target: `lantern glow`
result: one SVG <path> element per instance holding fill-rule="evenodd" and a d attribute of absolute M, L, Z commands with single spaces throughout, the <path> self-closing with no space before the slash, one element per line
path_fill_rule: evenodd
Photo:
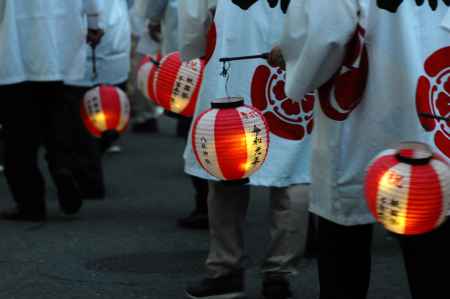
<path fill-rule="evenodd" d="M 155 94 L 155 102 L 167 110 L 177 114 L 189 117 L 193 116 L 203 76 L 205 64 L 203 60 L 197 59 L 186 62 L 181 62 L 180 52 L 174 52 L 163 57 L 160 62 L 159 68 L 155 73 L 153 79 L 153 83 Z"/>
<path fill-rule="evenodd" d="M 413 235 L 426 233 L 436 228 L 445 220 L 450 204 L 450 171 L 449 166 L 444 159 L 434 154 L 427 145 L 419 143 L 404 143 L 397 149 L 391 149 L 382 152 L 372 161 L 368 168 L 365 183 L 365 192 L 369 209 L 377 220 L 388 230 L 398 234 Z"/>
<path fill-rule="evenodd" d="M 225 181 L 244 181 L 252 174 L 260 168 L 264 162 L 268 153 L 269 135 L 269 131 L 263 115 L 253 107 L 243 105 L 243 98 L 227 98 L 218 100 L 212 103 L 212 108 L 204 112 L 195 120 L 192 132 L 192 139 L 194 152 L 198 162 L 207 172 L 219 179 Z"/>
<path fill-rule="evenodd" d="M 96 137 L 101 137 L 105 132 L 112 131 L 118 134 L 122 133 L 127 128 L 130 117 L 130 106 L 129 101 L 125 93 L 117 87 L 106 85 L 101 85 L 88 91 L 85 95 L 81 104 L 81 116 L 86 127 L 91 134 Z"/>

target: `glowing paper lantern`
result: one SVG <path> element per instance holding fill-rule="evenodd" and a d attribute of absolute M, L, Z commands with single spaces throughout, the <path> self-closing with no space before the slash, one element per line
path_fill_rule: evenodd
<path fill-rule="evenodd" d="M 197 59 L 187 62 L 181 61 L 179 52 L 175 52 L 166 56 L 161 59 L 158 71 L 156 72 L 154 84 L 156 95 L 156 102 L 165 109 L 174 113 L 189 117 L 193 116 L 202 80 L 205 65 L 203 60 Z"/>
<path fill-rule="evenodd" d="M 158 54 L 154 56 L 146 56 L 142 59 L 138 68 L 137 79 L 137 87 L 147 99 L 157 102 L 155 91 L 155 76 L 158 70 L 158 65 L 162 55 Z"/>
<path fill-rule="evenodd" d="M 269 132 L 267 124 L 262 113 L 252 107 L 244 105 L 243 98 L 226 98 L 217 100 L 212 103 L 212 108 L 204 112 L 195 120 L 192 132 L 192 140 L 194 153 L 199 164 L 209 173 L 219 179 L 225 181 L 237 181 L 248 182 L 247 178 L 261 167 L 265 160 L 268 152 L 269 138 Z"/>
<path fill-rule="evenodd" d="M 436 228 L 444 221 L 449 208 L 450 200 L 450 171 L 449 166 L 443 158 L 433 153 L 427 145 L 419 143 L 404 143 L 396 149 L 390 149 L 382 152 L 372 161 L 367 170 L 365 185 L 365 192 L 369 209 L 378 221 L 387 229 L 398 234 L 411 235 L 423 234 Z"/>
<path fill-rule="evenodd" d="M 130 104 L 127 95 L 119 88 L 107 85 L 101 85 L 88 91 L 84 97 L 81 106 L 81 116 L 86 127 L 91 134 L 96 137 L 100 137 L 105 134 L 120 134 L 127 128 L 130 117 Z"/>

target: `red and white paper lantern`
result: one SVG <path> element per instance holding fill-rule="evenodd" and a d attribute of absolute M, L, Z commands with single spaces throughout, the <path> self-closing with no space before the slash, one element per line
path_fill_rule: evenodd
<path fill-rule="evenodd" d="M 369 209 L 376 219 L 388 230 L 398 234 L 407 235 L 414 235 L 426 233 L 438 227 L 444 221 L 449 210 L 450 198 L 450 171 L 448 163 L 441 157 L 431 151 L 427 145 L 420 143 L 403 143 L 399 148 L 385 150 L 374 159 L 368 167 L 365 182 L 365 192 Z"/>
<path fill-rule="evenodd" d="M 106 85 L 101 85 L 88 91 L 85 95 L 81 104 L 81 116 L 86 127 L 91 134 L 96 137 L 100 137 L 107 132 L 113 132 L 119 134 L 123 132 L 127 128 L 130 117 L 130 105 L 128 97 L 121 89 L 114 86 Z"/>
<path fill-rule="evenodd" d="M 205 64 L 203 60 L 197 59 L 187 62 L 182 62 L 180 56 L 180 52 L 174 52 L 163 57 L 160 62 L 159 68 L 155 74 L 154 85 L 157 104 L 174 113 L 189 117 L 193 117 L 195 107 L 203 77 Z"/>
<path fill-rule="evenodd" d="M 247 182 L 249 176 L 258 170 L 262 165 L 267 157 L 269 142 L 269 132 L 267 124 L 262 113 L 252 107 L 244 105 L 243 98 L 226 98 L 217 100 L 212 103 L 212 108 L 204 112 L 195 120 L 192 132 L 192 140 L 194 153 L 199 164 L 209 173 L 220 180 L 227 181 L 238 181 Z"/>
<path fill-rule="evenodd" d="M 146 56 L 142 59 L 138 68 L 137 77 L 137 87 L 146 98 L 155 102 L 157 101 L 155 91 L 155 77 L 158 70 L 158 66 L 162 55 L 158 54 L 154 56 Z"/>

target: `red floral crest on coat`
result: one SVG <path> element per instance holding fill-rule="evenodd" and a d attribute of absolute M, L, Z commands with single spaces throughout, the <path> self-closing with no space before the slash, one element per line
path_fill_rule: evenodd
<path fill-rule="evenodd" d="M 424 67 L 426 74 L 419 78 L 416 94 L 416 103 L 418 114 L 425 113 L 450 118 L 450 46 L 439 50 L 432 54 L 425 62 Z M 420 117 L 420 121 L 424 129 L 428 132 L 434 133 L 434 140 L 436 145 L 440 151 L 450 158 L 450 121 L 438 120 L 422 117 Z"/>
<path fill-rule="evenodd" d="M 354 36 L 347 46 L 347 52 L 342 66 L 339 70 L 329 81 L 319 88 L 319 97 L 321 106 L 324 113 L 330 118 L 337 121 L 344 121 L 360 103 L 366 87 L 369 69 L 368 54 L 364 43 L 365 29 L 358 26 Z"/>
<path fill-rule="evenodd" d="M 313 119 L 314 95 L 308 95 L 300 102 L 296 102 L 287 97 L 285 93 L 285 72 L 280 69 L 272 68 L 266 65 L 261 65 L 256 68 L 252 81 L 251 93 L 252 105 L 262 111 L 269 125 L 270 131 L 279 137 L 291 140 L 303 140 L 306 134 L 312 134 L 314 124 Z"/>

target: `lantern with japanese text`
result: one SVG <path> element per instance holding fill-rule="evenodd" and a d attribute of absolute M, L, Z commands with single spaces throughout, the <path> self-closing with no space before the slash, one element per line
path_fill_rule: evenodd
<path fill-rule="evenodd" d="M 193 148 L 197 161 L 208 173 L 222 181 L 229 181 L 245 183 L 248 182 L 248 177 L 259 169 L 262 165 L 267 157 L 269 142 L 269 132 L 267 124 L 262 113 L 252 107 L 245 105 L 242 98 L 226 98 L 216 100 L 212 102 L 212 108 L 204 112 L 196 118 L 192 131 L 192 140 Z"/>
<path fill-rule="evenodd" d="M 203 59 L 197 59 L 187 62 L 182 62 L 180 56 L 179 52 L 174 52 L 163 57 L 160 62 L 159 68 L 155 74 L 154 85 L 156 96 L 156 103 L 171 112 L 188 117 L 192 117 L 194 113 L 195 107 L 203 77 L 204 69 L 205 65 Z"/>
<path fill-rule="evenodd" d="M 91 134 L 96 137 L 101 137 L 105 135 L 112 134 L 118 135 L 126 129 L 128 125 L 130 117 L 130 104 L 127 95 L 121 89 L 114 86 L 106 85 L 101 85 L 88 91 L 85 95 L 81 104 L 81 116 L 86 127 Z"/>
<path fill-rule="evenodd" d="M 161 56 L 158 52 L 158 54 L 154 56 L 145 56 L 141 61 L 138 68 L 137 77 L 137 86 L 140 92 L 148 99 L 156 102 L 155 85 L 155 76 L 158 70 L 160 59 L 161 61 Z"/>
<path fill-rule="evenodd" d="M 436 228 L 445 220 L 450 204 L 450 169 L 448 164 L 443 158 L 432 152 L 426 144 L 411 142 L 401 144 L 398 148 L 383 151 L 371 162 L 367 170 L 365 182 L 365 192 L 369 209 L 376 219 L 388 230 L 398 234 L 407 235 L 414 235 L 426 233 Z"/>

